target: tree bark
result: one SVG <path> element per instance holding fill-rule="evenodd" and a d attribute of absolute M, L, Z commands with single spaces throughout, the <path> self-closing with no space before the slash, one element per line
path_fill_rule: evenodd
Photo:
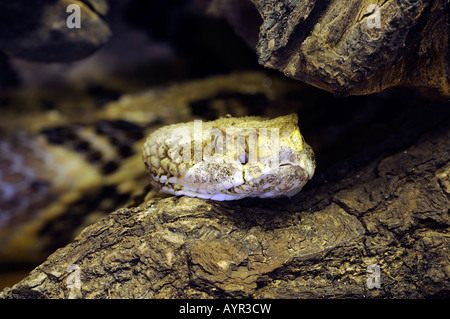
<path fill-rule="evenodd" d="M 238 298 L 401 298 L 450 297 L 450 215 L 450 113 L 447 107 L 440 107 L 399 135 L 394 136 L 378 147 L 333 167 L 313 180 L 304 191 L 294 197 L 269 200 L 250 199 L 231 202 L 217 202 L 185 197 L 172 197 L 150 200 L 135 208 L 118 210 L 95 224 L 88 227 L 71 243 L 55 252 L 26 278 L 11 288 L 7 288 L 0 293 L 0 298 Z"/>
<path fill-rule="evenodd" d="M 440 0 L 426 1 L 378 1 L 368 0 L 322 1 L 252 0 L 248 1 L 232 0 L 196 0 L 204 11 L 211 16 L 225 18 L 238 34 L 243 37 L 250 46 L 256 49 L 259 62 L 263 66 L 281 71 L 288 76 L 310 84 L 338 95 L 357 95 L 375 93 L 394 86 L 413 87 L 423 91 L 423 95 L 446 99 L 450 96 L 449 34 L 449 2 Z"/>

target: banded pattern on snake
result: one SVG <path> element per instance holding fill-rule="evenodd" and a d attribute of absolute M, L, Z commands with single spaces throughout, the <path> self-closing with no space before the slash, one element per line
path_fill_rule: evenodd
<path fill-rule="evenodd" d="M 149 134 L 164 126 L 196 119 L 209 120 L 230 114 L 236 117 L 255 115 L 273 118 L 280 114 L 287 114 L 298 111 L 298 103 L 285 103 L 290 93 L 296 94 L 299 88 L 297 83 L 259 73 L 247 72 L 208 78 L 122 96 L 120 99 L 88 111 L 77 107 L 43 111 L 2 109 L 2 118 L 0 122 L 0 240 L 0 264 L 15 262 L 39 262 L 56 248 L 71 240 L 78 231 L 119 207 L 138 205 L 143 200 L 157 195 L 154 189 L 149 189 L 149 180 L 142 158 L 142 148 Z"/>

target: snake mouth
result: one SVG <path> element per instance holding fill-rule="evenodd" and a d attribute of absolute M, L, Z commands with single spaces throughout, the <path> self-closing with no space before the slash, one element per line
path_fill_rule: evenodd
<path fill-rule="evenodd" d="M 278 166 L 279 170 L 281 168 L 285 168 L 290 166 L 293 167 L 298 167 L 305 171 L 308 176 L 308 179 L 311 179 L 314 174 L 314 164 L 313 166 L 310 162 L 310 158 L 308 157 L 304 157 L 299 161 L 301 162 L 296 163 L 288 162 L 280 163 Z"/>
<path fill-rule="evenodd" d="M 282 163 L 281 165 L 280 163 L 278 167 L 285 167 L 295 165 L 292 163 Z"/>

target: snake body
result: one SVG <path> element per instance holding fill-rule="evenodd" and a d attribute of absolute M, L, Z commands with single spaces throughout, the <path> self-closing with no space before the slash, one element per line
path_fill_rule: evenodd
<path fill-rule="evenodd" d="M 0 246 L 0 264 L 24 262 L 40 262 L 52 251 L 70 241 L 83 228 L 118 208 L 140 205 L 145 199 L 158 196 L 156 190 L 181 195 L 194 195 L 195 191 L 201 196 L 216 199 L 227 199 L 276 194 L 266 186 L 278 184 L 267 181 L 269 171 L 264 178 L 250 180 L 249 174 L 259 174 L 248 164 L 240 175 L 247 182 L 241 183 L 236 175 L 227 191 L 216 187 L 221 175 L 206 161 L 193 167 L 188 175 L 183 175 L 183 165 L 176 165 L 178 175 L 169 175 L 157 170 L 162 175 L 152 175 L 160 180 L 149 179 L 153 187 L 149 188 L 149 180 L 142 157 L 142 148 L 149 135 L 162 150 L 172 144 L 179 145 L 177 140 L 162 139 L 161 134 L 195 119 L 203 120 L 206 144 L 208 122 L 230 113 L 237 117 L 218 120 L 224 130 L 232 121 L 236 127 L 281 127 L 281 122 L 273 121 L 264 122 L 260 117 L 242 117 L 248 115 L 254 115 L 273 118 L 280 115 L 298 111 L 298 101 L 290 97 L 298 94 L 299 84 L 256 72 L 247 72 L 190 81 L 123 95 L 119 99 L 99 106 L 88 94 L 85 99 L 52 92 L 19 92 L 15 95 L 2 98 L 0 125 Z M 161 149 L 159 160 L 162 168 L 174 169 L 171 150 L 164 154 Z M 301 169 L 295 170 L 297 183 L 292 192 L 308 178 Z M 208 196 L 197 186 L 204 178 Z M 280 130 L 280 146 L 289 140 L 283 138 L 284 131 Z M 175 183 L 171 183 L 173 176 L 184 177 Z M 182 193 L 174 190 L 184 183 Z M 297 139 L 299 144 L 292 149 L 304 145 L 302 139 Z M 260 159 L 264 158 L 264 148 L 260 148 Z M 296 123 L 289 126 L 292 132 L 296 131 Z M 192 188 L 187 181 L 186 176 L 191 176 Z M 291 195 L 286 189 L 281 194 Z M 233 163 L 228 163 L 233 173 Z M 286 166 L 282 171 L 288 171 Z"/>
<path fill-rule="evenodd" d="M 184 195 L 222 201 L 241 199 L 247 197 L 269 198 L 273 197 L 290 196 L 297 194 L 314 173 L 315 163 L 312 149 L 304 140 L 297 125 L 298 119 L 296 113 L 269 120 L 261 117 L 224 118 L 204 123 L 200 121 L 167 126 L 157 130 L 149 136 L 143 148 L 143 157 L 153 185 L 162 192 L 177 195 Z"/>

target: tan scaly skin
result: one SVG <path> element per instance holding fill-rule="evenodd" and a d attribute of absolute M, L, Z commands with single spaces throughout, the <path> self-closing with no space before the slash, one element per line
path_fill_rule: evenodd
<path fill-rule="evenodd" d="M 271 119 L 256 117 L 227 117 L 208 122 L 196 121 L 165 126 L 150 134 L 143 148 L 143 158 L 153 186 L 163 193 L 188 196 L 216 200 L 234 200 L 250 197 L 269 198 L 296 195 L 314 174 L 315 164 L 313 150 L 303 139 L 298 126 L 298 118 L 296 113 Z"/>

